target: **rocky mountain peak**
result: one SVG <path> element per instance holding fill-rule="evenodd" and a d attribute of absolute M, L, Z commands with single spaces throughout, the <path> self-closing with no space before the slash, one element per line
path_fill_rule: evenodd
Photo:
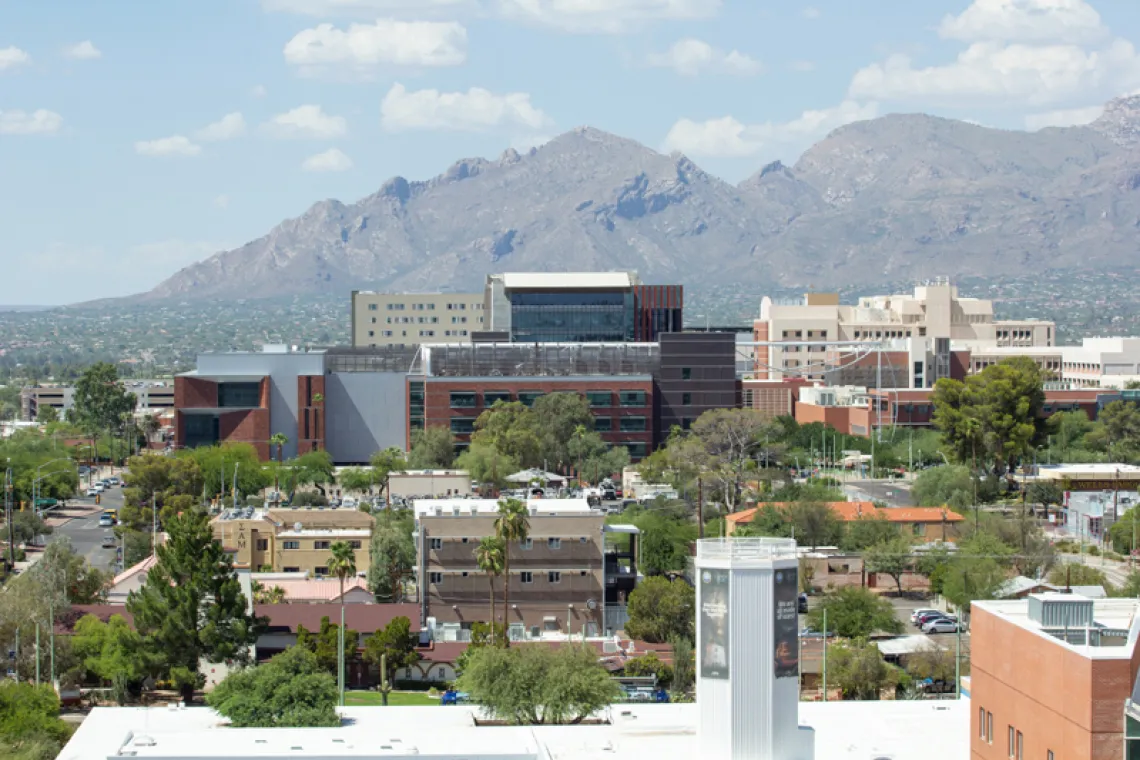
<path fill-rule="evenodd" d="M 1140 142 L 1140 92 L 1131 95 L 1117 98 L 1106 104 L 1104 112 L 1099 118 L 1090 124 L 1089 128 L 1102 134 L 1115 143 L 1123 147 L 1133 146 Z"/>

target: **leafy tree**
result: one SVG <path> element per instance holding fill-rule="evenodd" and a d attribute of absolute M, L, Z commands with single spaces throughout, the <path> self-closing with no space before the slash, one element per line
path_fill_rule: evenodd
<path fill-rule="evenodd" d="M 322 616 L 318 632 L 311 632 L 298 624 L 296 647 L 302 648 L 313 653 L 321 667 L 334 676 L 338 672 L 339 654 L 339 625 L 332 623 L 328 616 Z M 350 643 L 354 652 L 359 636 L 357 631 L 346 627 L 344 640 Z"/>
<path fill-rule="evenodd" d="M 708 474 L 720 487 L 720 491 L 729 512 L 734 512 L 739 501 L 746 471 L 755 466 L 754 456 L 766 432 L 773 433 L 774 428 L 769 418 L 753 409 L 715 409 L 704 412 L 692 425 L 691 432 L 701 443 L 707 456 Z"/>
<path fill-rule="evenodd" d="M 1035 481 L 1029 485 L 1026 491 L 1026 498 L 1031 503 L 1046 505 L 1057 505 L 1062 503 L 1063 499 L 1063 492 L 1059 486 L 1053 481 Z"/>
<path fill-rule="evenodd" d="M 537 426 L 540 449 L 540 458 L 548 466 L 559 470 L 574 463 L 578 460 L 570 452 L 569 445 L 579 427 L 589 431 L 593 430 L 594 418 L 585 395 L 573 392 L 544 394 L 534 402 L 532 409 L 536 420 L 541 420 L 541 425 Z"/>
<path fill-rule="evenodd" d="M 50 685 L 34 686 L 5 679 L 0 684 L 0 749 L 5 757 L 33 760 L 50 760 L 58 754 L 71 733 L 71 729 L 59 716 L 59 699 Z"/>
<path fill-rule="evenodd" d="M 788 518 L 787 512 L 772 504 L 763 504 L 758 507 L 750 522 L 739 525 L 734 531 L 733 535 L 741 537 L 790 537 L 792 533 L 792 525 Z"/>
<path fill-rule="evenodd" d="M 319 664 L 315 655 L 305 649 L 293 646 L 261 665 L 243 669 L 230 674 L 207 696 L 207 703 L 230 721 L 234 727 L 306 728 L 340 726 L 340 719 L 336 712 L 337 690 L 334 680 Z"/>
<path fill-rule="evenodd" d="M 829 646 L 826 653 L 829 682 L 839 688 L 844 699 L 863 700 L 879 700 L 882 690 L 895 687 L 900 681 L 900 671 L 884 661 L 878 647 L 864 639 L 854 641 L 841 641 Z"/>
<path fill-rule="evenodd" d="M 59 421 L 59 412 L 53 407 L 46 404 L 42 404 L 37 407 L 36 422 L 42 424 L 54 423 Z"/>
<path fill-rule="evenodd" d="M 1111 587 L 1104 572 L 1099 569 L 1087 565 L 1076 563 L 1066 563 L 1055 567 L 1048 575 L 1049 583 L 1056 586 L 1074 585 L 1079 586 L 1101 586 L 1107 589 Z"/>
<path fill-rule="evenodd" d="M 405 470 L 408 466 L 404 452 L 399 448 L 393 446 L 373 454 L 370 460 L 370 465 L 374 483 L 380 486 L 381 495 L 387 494 L 391 473 Z"/>
<path fill-rule="evenodd" d="M 352 468 L 346 468 L 338 473 L 337 479 L 342 489 L 347 492 L 363 492 L 367 493 L 375 483 L 373 472 L 369 469 L 357 467 Z"/>
<path fill-rule="evenodd" d="M 136 401 L 134 394 L 127 392 L 122 384 L 115 366 L 105 362 L 98 362 L 87 369 L 76 383 L 72 411 L 77 422 L 93 433 L 101 431 L 113 432 L 119 430 L 127 416 L 134 412 Z"/>
<path fill-rule="evenodd" d="M 932 648 L 907 656 L 907 672 L 917 679 L 929 679 L 935 682 L 950 683 L 954 681 L 956 670 L 955 654 L 947 650 L 939 648 Z"/>
<path fill-rule="evenodd" d="M 477 650 L 483 647 L 495 646 L 507 638 L 505 626 L 501 623 L 490 624 L 480 621 L 474 621 L 471 628 L 471 640 L 457 659 L 455 664 L 457 672 L 462 673 L 465 669 L 471 658 Z"/>
<path fill-rule="evenodd" d="M 542 443 L 540 435 L 541 424 L 534 410 L 519 402 L 508 402 L 498 401 L 490 408 L 481 413 L 474 423 L 475 431 L 471 438 L 472 444 L 481 444 L 489 446 L 506 456 L 516 460 L 522 468 L 542 466 Z"/>
<path fill-rule="evenodd" d="M 255 604 L 280 604 L 285 602 L 285 591 L 278 585 L 267 586 L 257 581 L 252 581 L 252 588 Z"/>
<path fill-rule="evenodd" d="M 968 612 L 972 600 L 993 599 L 997 591 L 1008 578 L 1012 549 L 991 534 L 979 533 L 960 543 L 958 555 L 945 570 L 941 581 L 943 597 L 956 607 Z"/>
<path fill-rule="evenodd" d="M 456 462 L 456 467 L 469 473 L 472 479 L 481 484 L 489 484 L 496 489 L 504 487 L 508 482 L 505 478 L 521 469 L 519 462 L 511 456 L 501 453 L 492 445 L 481 441 L 474 443 L 460 454 Z"/>
<path fill-rule="evenodd" d="M 156 548 L 157 562 L 149 572 L 144 586 L 128 596 L 127 607 L 143 640 L 143 648 L 159 671 L 175 682 L 186 702 L 191 702 L 195 689 L 204 685 L 205 677 L 199 671 L 201 660 L 246 662 L 265 622 L 246 613 L 246 600 L 232 568 L 232 559 L 213 538 L 208 516 L 203 512 L 192 511 L 175 517 L 166 525 L 167 541 Z"/>
<path fill-rule="evenodd" d="M 416 551 L 412 536 L 414 525 L 410 516 L 401 516 L 386 510 L 376 519 L 371 538 L 371 564 L 368 571 L 368 585 L 379 600 L 394 602 L 402 601 L 403 594 L 402 578 L 415 567 Z"/>
<path fill-rule="evenodd" d="M 1109 527 L 1109 537 L 1114 551 L 1124 554 L 1130 554 L 1135 548 L 1133 541 L 1135 536 L 1140 536 L 1140 510 L 1133 506 L 1121 514 L 1119 519 Z"/>
<path fill-rule="evenodd" d="M 483 537 L 474 551 L 477 565 L 488 577 L 490 602 L 489 606 L 488 625 L 493 626 L 495 620 L 495 579 L 503 574 L 505 561 L 505 547 L 503 541 L 496 537 Z"/>
<path fill-rule="evenodd" d="M 117 528 L 116 530 L 122 538 L 125 546 L 124 553 L 124 568 L 132 567 L 150 556 L 152 552 L 152 537 L 150 533 L 136 530 Z"/>
<path fill-rule="evenodd" d="M 1029 357 L 1014 357 L 985 368 L 982 372 L 959 381 L 944 377 L 937 381 L 932 396 L 934 407 L 933 421 L 960 462 L 972 461 L 980 453 L 987 471 L 1000 475 L 1013 468 L 1018 459 L 1029 452 L 1045 439 L 1043 375 L 1037 364 Z"/>
<path fill-rule="evenodd" d="M 1140 571 L 1134 570 L 1129 572 L 1123 585 L 1115 589 L 1109 589 L 1110 595 L 1129 598 L 1136 598 L 1140 597 Z"/>
<path fill-rule="evenodd" d="M 629 618 L 624 629 L 629 637 L 653 643 L 663 643 L 675 638 L 684 638 L 692 641 L 695 629 L 695 593 L 693 587 L 682 580 L 671 581 L 662 576 L 648 577 L 629 594 L 627 609 Z"/>
<path fill-rule="evenodd" d="M 510 550 L 513 543 L 525 541 L 529 537 L 530 525 L 526 505 L 518 499 L 503 499 L 498 502 L 498 515 L 494 522 L 495 535 L 504 547 L 504 588 L 503 623 L 507 626 L 509 619 L 509 604 L 511 579 L 510 568 Z M 509 647 L 509 638 L 504 643 Z"/>
<path fill-rule="evenodd" d="M 619 694 L 618 686 L 598 660 L 596 650 L 586 645 L 568 643 L 557 648 L 533 645 L 512 648 L 484 647 L 471 656 L 457 683 L 458 688 L 469 693 L 474 701 L 495 718 L 513 725 L 577 724 L 616 700 Z"/>
<path fill-rule="evenodd" d="M 897 618 L 891 603 L 868 589 L 855 586 L 846 586 L 822 597 L 819 603 L 812 608 L 807 617 L 808 624 L 817 630 L 823 630 L 823 611 L 827 611 L 828 631 L 845 638 L 865 638 L 877 631 L 900 634 L 903 630 L 903 625 Z"/>
<path fill-rule="evenodd" d="M 1103 442 L 1109 450 L 1132 451 L 1140 447 L 1140 406 L 1130 401 L 1113 401 L 1105 406 L 1098 416 L 1103 429 Z"/>
<path fill-rule="evenodd" d="M 973 504 L 974 482 L 967 467 L 954 465 L 948 466 L 944 465 L 923 471 L 916 477 L 911 489 L 911 495 L 920 506 L 942 506 L 947 505 L 959 509 Z"/>
<path fill-rule="evenodd" d="M 33 511 L 27 512 L 14 512 L 12 520 L 12 526 L 14 538 L 17 543 L 29 543 L 39 536 L 50 535 L 54 529 L 45 522 Z"/>
<path fill-rule="evenodd" d="M 654 651 L 650 651 L 638 657 L 631 658 L 625 662 L 623 669 L 624 675 L 632 677 L 641 677 L 656 676 L 658 686 L 662 688 L 669 688 L 673 680 L 674 671 L 670 665 L 661 660 Z"/>
<path fill-rule="evenodd" d="M 326 495 L 325 486 L 336 483 L 334 464 L 328 452 L 324 450 L 305 452 L 289 462 L 290 467 L 289 474 L 290 491 L 294 492 L 298 486 L 313 485 L 322 495 Z"/>
<path fill-rule="evenodd" d="M 900 535 L 898 527 L 880 513 L 862 515 L 857 519 L 847 523 L 845 533 L 841 542 L 842 548 L 847 551 L 858 552 L 865 550 L 875 545 L 892 540 Z"/>
<path fill-rule="evenodd" d="M 454 438 L 446 427 L 438 426 L 434 426 L 414 431 L 412 437 L 412 447 L 408 457 L 407 464 L 410 469 L 446 469 L 451 467 L 455 459 Z"/>
<path fill-rule="evenodd" d="M 874 545 L 865 552 L 864 559 L 867 572 L 872 573 L 881 573 L 889 575 L 896 583 L 899 595 L 903 592 L 901 582 L 902 576 L 909 571 L 913 564 L 911 556 L 913 547 L 906 539 L 899 536 L 892 538 Z"/>
<path fill-rule="evenodd" d="M 280 432 L 272 434 L 269 441 L 270 448 L 275 447 L 277 451 L 277 461 L 280 463 L 284 461 L 283 454 L 284 445 L 288 444 L 289 440 L 287 436 L 283 433 Z"/>
<path fill-rule="evenodd" d="M 106 624 L 93 615 L 88 614 L 76 623 L 72 643 L 73 651 L 82 661 L 84 668 L 101 681 L 110 683 L 119 705 L 126 704 L 129 688 L 141 680 L 146 674 L 141 638 L 130 626 L 121 615 L 112 615 Z"/>
<path fill-rule="evenodd" d="M 787 512 L 789 521 L 794 530 L 794 536 L 799 544 L 809 546 L 814 550 L 818 545 L 837 546 L 842 542 L 845 526 L 833 509 L 827 503 L 815 502 L 805 502 L 789 505 Z"/>
<path fill-rule="evenodd" d="M 396 672 L 401 668 L 410 667 L 420 660 L 420 656 L 416 650 L 418 643 L 418 635 L 411 631 L 409 618 L 402 616 L 393 618 L 382 630 L 376 631 L 364 641 L 364 659 L 379 669 L 383 663 L 388 673 L 381 673 L 382 678 L 386 677 L 389 683 L 393 682 Z M 383 693 L 383 704 L 387 706 L 387 694 Z"/>
<path fill-rule="evenodd" d="M 206 494 L 224 494 L 231 489 L 236 467 L 238 491 L 245 494 L 258 493 L 274 482 L 272 470 L 264 466 L 255 447 L 247 443 L 227 443 L 217 446 L 210 446 L 180 451 L 178 457 L 193 459 L 202 478 L 201 490 Z M 193 472 L 187 464 L 188 472 Z"/>
<path fill-rule="evenodd" d="M 672 691 L 675 698 L 687 693 L 695 679 L 695 655 L 692 640 L 685 638 L 674 638 L 669 641 L 673 652 L 673 672 Z"/>

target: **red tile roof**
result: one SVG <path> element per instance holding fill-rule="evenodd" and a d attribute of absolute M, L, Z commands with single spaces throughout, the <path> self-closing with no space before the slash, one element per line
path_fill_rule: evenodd
<path fill-rule="evenodd" d="M 827 504 L 842 521 L 849 522 L 865 517 L 882 517 L 893 523 L 956 523 L 965 520 L 963 516 L 946 507 L 894 507 L 880 508 L 875 506 L 873 502 L 828 502 Z M 759 505 L 758 507 L 740 511 L 726 516 L 726 521 L 734 525 L 750 523 L 759 509 L 765 506 L 773 506 L 781 510 L 787 509 L 793 504 L 786 502 L 774 502 Z"/>
<path fill-rule="evenodd" d="M 295 633 L 299 624 L 311 631 L 319 630 L 322 617 L 328 617 L 331 623 L 339 624 L 342 605 L 327 603 L 310 604 L 261 604 L 253 606 L 255 614 L 269 618 L 270 629 L 284 629 Z M 345 621 L 347 627 L 363 634 L 372 633 L 383 628 L 396 617 L 407 617 L 411 623 L 411 631 L 420 632 L 419 615 L 419 606 L 415 604 L 347 604 L 345 608 Z"/>

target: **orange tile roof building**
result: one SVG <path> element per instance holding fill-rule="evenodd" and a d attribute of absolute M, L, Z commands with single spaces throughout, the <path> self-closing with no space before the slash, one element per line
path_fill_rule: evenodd
<path fill-rule="evenodd" d="M 898 526 L 903 535 L 927 542 L 932 541 L 953 541 L 957 538 L 960 524 L 965 520 L 963 516 L 945 507 L 903 507 L 881 508 L 868 501 L 854 502 L 828 502 L 827 504 L 843 522 L 851 522 L 863 518 L 885 519 Z M 726 516 L 726 534 L 731 536 L 739 525 L 750 523 L 758 511 L 765 506 L 773 506 L 783 511 L 793 505 L 786 502 L 771 502 Z"/>

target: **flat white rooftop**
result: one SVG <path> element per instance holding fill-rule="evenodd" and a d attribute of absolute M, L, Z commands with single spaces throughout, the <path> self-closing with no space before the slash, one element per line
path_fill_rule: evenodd
<path fill-rule="evenodd" d="M 351 707 L 340 710 L 346 724 L 334 729 L 234 729 L 223 726 L 218 715 L 204 706 L 172 711 L 164 708 L 95 708 L 59 755 L 59 760 L 105 760 L 127 756 L 157 760 L 183 760 L 309 758 L 409 758 L 446 760 L 594 760 L 605 757 L 617 760 L 702 760 L 696 737 L 697 705 L 691 704 L 615 705 L 609 711 L 610 725 L 507 727 L 475 727 L 471 707 Z M 817 760 L 867 760 L 878 757 L 967 760 L 970 700 L 953 701 L 904 701 L 800 703 L 800 723 L 815 728 Z"/>
<path fill-rule="evenodd" d="M 1079 595 L 1051 591 L 1032 595 L 1039 600 L 1064 602 L 1093 601 L 1093 621 L 1095 626 L 1104 629 L 1130 632 L 1125 646 L 1110 646 L 1069 643 L 1049 633 L 1061 626 L 1044 627 L 1030 617 L 1028 599 L 993 600 L 975 601 L 971 605 L 1013 624 L 1034 632 L 1062 646 L 1091 659 L 1130 659 L 1140 631 L 1140 621 L 1136 614 L 1140 607 L 1138 600 L 1131 598 L 1103 598 L 1091 599 Z M 1071 628 L 1072 633 L 1083 629 Z"/>
<path fill-rule="evenodd" d="M 498 499 L 480 499 L 460 498 L 458 499 L 418 499 L 413 501 L 413 507 L 416 517 L 449 517 L 453 516 L 468 517 L 472 516 L 473 511 L 476 516 L 485 516 L 498 513 Z M 527 499 L 526 504 L 528 509 L 533 515 L 537 510 L 537 515 L 578 515 L 599 514 L 597 510 L 592 509 L 586 499 Z"/>
<path fill-rule="evenodd" d="M 502 278 L 505 288 L 512 289 L 627 289 L 636 283 L 629 272 L 527 272 L 525 273 L 503 273 Z"/>

